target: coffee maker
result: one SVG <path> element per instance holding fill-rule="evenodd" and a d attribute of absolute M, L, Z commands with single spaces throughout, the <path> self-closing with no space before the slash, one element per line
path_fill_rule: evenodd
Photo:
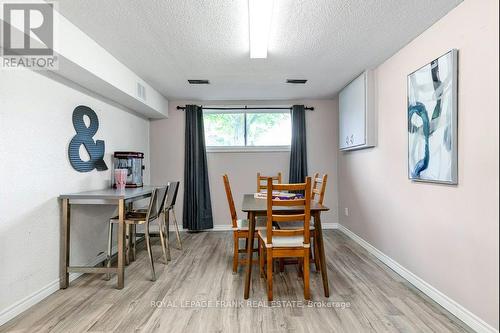
<path fill-rule="evenodd" d="M 118 152 L 114 152 L 113 166 L 113 170 L 118 169 L 128 169 L 127 173 L 126 188 L 135 188 L 143 186 L 143 176 L 144 164 L 143 166 L 144 153 L 140 152 L 132 152 L 120 151 Z M 115 182 L 114 175 L 114 171 L 112 177 L 112 181 L 113 187 L 116 187 Z"/>

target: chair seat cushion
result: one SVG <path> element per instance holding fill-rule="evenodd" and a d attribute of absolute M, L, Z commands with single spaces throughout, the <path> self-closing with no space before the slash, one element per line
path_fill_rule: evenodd
<path fill-rule="evenodd" d="M 302 236 L 273 236 L 272 239 L 272 244 L 273 248 L 288 247 L 303 247 L 304 245 L 304 237 Z M 265 230 L 259 230 L 258 233 L 259 236 L 265 244 L 269 244 L 267 242 L 267 230 L 263 229 Z"/>
<path fill-rule="evenodd" d="M 259 230 L 267 228 L 266 227 L 266 218 L 264 217 L 257 217 L 256 219 L 256 223 L 255 230 Z M 249 220 L 247 219 L 239 219 L 241 220 L 237 220 L 237 222 L 238 230 L 242 230 L 243 231 L 248 230 L 249 226 Z"/>
<path fill-rule="evenodd" d="M 293 221 L 291 222 L 277 222 L 277 224 L 279 227 L 279 229 L 286 230 L 298 229 L 302 229 L 303 227 L 303 222 L 299 221 Z M 313 223 L 310 223 L 310 229 L 311 231 L 314 230 L 314 226 Z"/>

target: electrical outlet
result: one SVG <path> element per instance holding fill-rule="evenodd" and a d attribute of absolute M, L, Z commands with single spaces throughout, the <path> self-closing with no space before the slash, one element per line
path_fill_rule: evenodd
<path fill-rule="evenodd" d="M 349 208 L 345 207 L 347 208 L 344 208 L 344 214 L 345 216 L 349 216 Z"/>

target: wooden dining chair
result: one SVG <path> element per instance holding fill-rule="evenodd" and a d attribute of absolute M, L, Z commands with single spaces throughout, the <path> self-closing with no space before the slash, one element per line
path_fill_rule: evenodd
<path fill-rule="evenodd" d="M 311 200 L 311 178 L 307 177 L 305 183 L 295 184 L 273 184 L 272 178 L 268 178 L 267 183 L 267 193 L 271 193 L 274 191 L 303 191 L 304 197 L 295 199 L 285 200 L 274 199 L 272 195 L 267 195 L 267 214 L 266 229 L 257 231 L 260 240 L 259 247 L 259 264 L 261 276 L 265 275 L 267 282 L 267 293 L 269 302 L 273 300 L 273 258 L 301 258 L 303 261 L 303 267 L 304 299 L 310 300 L 309 274 L 310 232 L 310 220 L 311 214 L 310 210 Z M 272 212 L 275 206 L 304 207 L 293 214 L 278 215 Z M 282 223 L 295 223 L 299 220 L 303 225 L 288 229 L 277 229 L 273 228 L 273 222 Z M 267 262 L 266 268 L 264 273 L 264 268 L 265 262 Z"/>
<path fill-rule="evenodd" d="M 328 175 L 324 174 L 321 178 L 319 174 L 320 173 L 315 173 L 313 177 L 312 190 L 311 200 L 318 202 L 319 204 L 323 204 L 325 194 Z"/>
<path fill-rule="evenodd" d="M 259 171 L 257 174 L 257 193 L 262 192 L 260 191 L 267 188 L 267 180 L 268 178 L 272 178 L 273 182 L 280 184 L 282 183 L 282 173 L 280 172 L 278 172 L 276 176 L 263 176 Z"/>
<path fill-rule="evenodd" d="M 320 204 L 323 204 L 325 194 L 328 175 L 326 174 L 320 177 L 320 173 L 315 173 L 313 177 L 311 191 L 311 200 Z M 311 244 L 312 249 L 311 254 L 314 254 L 313 261 L 315 265 L 316 271 L 320 271 L 319 252 L 318 243 L 318 234 L 313 223 L 310 223 L 310 235 L 313 241 Z M 299 222 L 278 223 L 278 227 L 281 229 L 286 229 L 295 228 L 302 223 L 300 221 Z M 292 261 L 288 261 L 280 260 L 280 271 L 284 272 L 284 264 L 295 264 L 296 262 Z"/>
<path fill-rule="evenodd" d="M 233 261 L 233 273 L 236 273 L 239 265 L 247 264 L 247 260 L 252 260 L 252 258 L 246 258 L 239 261 L 239 253 L 246 253 L 247 246 L 253 246 L 253 244 L 248 244 L 249 230 L 249 221 L 246 219 L 238 219 L 233 198 L 229 180 L 228 176 L 223 174 L 223 180 L 228 203 L 231 216 L 232 224 L 234 246 Z M 265 219 L 259 218 L 256 221 L 255 231 L 266 228 Z M 239 246 L 239 239 L 245 239 L 245 248 L 240 250 Z M 255 250 L 258 251 L 258 248 Z"/>
<path fill-rule="evenodd" d="M 132 235 L 135 239 L 135 230 L 137 225 L 144 224 L 145 228 L 144 234 L 151 270 L 151 280 L 156 281 L 152 250 L 150 242 L 150 223 L 155 220 L 158 220 L 161 244 L 165 265 L 167 262 L 167 257 L 165 239 L 163 231 L 164 229 L 164 220 L 161 215 L 164 205 L 167 192 L 167 187 L 160 187 L 153 190 L 147 211 L 146 212 L 138 211 L 130 211 L 125 214 L 125 221 L 127 234 L 126 241 L 126 252 L 129 252 L 132 242 Z M 107 262 L 107 266 L 111 267 L 112 244 L 113 226 L 118 223 L 118 215 L 110 219 L 108 241 Z"/>

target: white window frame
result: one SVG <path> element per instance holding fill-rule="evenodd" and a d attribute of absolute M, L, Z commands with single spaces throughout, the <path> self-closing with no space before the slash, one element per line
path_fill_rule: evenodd
<path fill-rule="evenodd" d="M 206 146 L 207 153 L 241 153 L 264 152 L 290 152 L 291 148 L 291 145 L 282 145 L 278 146 Z M 212 110 L 208 109 L 203 111 L 203 113 L 212 114 L 216 114 L 225 113 L 230 114 L 253 113 L 284 113 L 285 110 L 275 109 L 239 109 L 231 110 L 230 107 L 239 108 L 244 108 L 246 105 L 228 105 L 218 106 L 212 105 L 206 107 L 214 107 L 227 108 L 227 110 Z M 251 106 L 247 105 L 248 108 L 255 107 L 263 108 L 268 107 L 284 107 L 288 108 L 288 106 L 275 105 L 271 106 L 267 105 L 253 105 Z"/>

